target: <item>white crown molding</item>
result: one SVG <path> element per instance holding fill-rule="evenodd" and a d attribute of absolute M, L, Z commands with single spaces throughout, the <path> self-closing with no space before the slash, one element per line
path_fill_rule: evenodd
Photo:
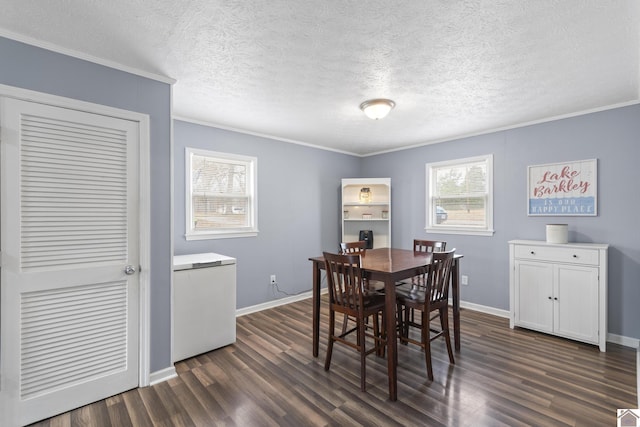
<path fill-rule="evenodd" d="M 111 61 L 59 46 L 55 44 L 35 39 L 0 28 L 0 37 L 2 37 L 61 54 L 111 68 L 172 85 L 176 83 L 175 79 L 165 76 L 141 70 Z"/>
<path fill-rule="evenodd" d="M 204 120 L 190 118 L 178 115 L 174 115 L 172 119 L 176 120 L 219 129 L 269 139 L 292 144 L 300 145 L 325 151 L 329 151 L 358 157 L 363 157 L 363 155 L 346 151 L 320 146 L 305 142 L 291 139 L 283 138 L 273 135 L 255 132 L 233 127 L 222 125 Z"/>
<path fill-rule="evenodd" d="M 360 155 L 362 157 L 366 157 L 389 153 L 417 148 L 433 144 L 453 141 L 478 136 L 510 130 L 550 122 L 605 111 L 640 104 L 640 98 L 636 100 L 620 103 L 605 106 L 546 118 L 528 122 L 518 123 L 513 125 L 502 127 L 488 129 L 484 131 L 458 135 L 450 137 L 421 143 L 394 149 L 381 151 Z"/>

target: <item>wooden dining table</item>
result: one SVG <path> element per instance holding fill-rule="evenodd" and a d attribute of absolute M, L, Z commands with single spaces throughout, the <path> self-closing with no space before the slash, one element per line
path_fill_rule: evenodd
<path fill-rule="evenodd" d="M 395 314 L 396 310 L 396 295 L 395 288 L 397 282 L 418 275 L 419 268 L 431 262 L 431 254 L 412 250 L 388 248 L 379 248 L 375 249 L 368 249 L 361 258 L 361 266 L 367 279 L 385 282 L 385 311 L 394 315 L 386 315 L 387 353 L 390 401 L 397 401 L 397 335 Z M 321 274 L 321 270 L 325 269 L 324 256 L 309 258 L 313 265 L 313 288 L 312 292 L 313 302 L 313 356 L 318 357 L 319 341 Z M 454 340 L 455 350 L 460 351 L 460 331 L 459 262 L 463 256 L 456 253 L 453 266 L 451 283 L 452 289 Z"/>

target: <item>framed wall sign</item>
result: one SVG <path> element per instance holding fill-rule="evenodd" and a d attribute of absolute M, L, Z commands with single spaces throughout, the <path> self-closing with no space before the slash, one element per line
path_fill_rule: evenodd
<path fill-rule="evenodd" d="M 597 216 L 597 159 L 584 160 L 531 166 L 528 167 L 528 216 Z"/>

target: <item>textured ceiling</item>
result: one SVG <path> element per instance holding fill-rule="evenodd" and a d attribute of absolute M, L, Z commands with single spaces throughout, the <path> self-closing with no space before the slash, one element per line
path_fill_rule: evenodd
<path fill-rule="evenodd" d="M 633 0 L 556 0 L 516 1 L 472 0 L 419 0 L 390 2 L 386 0 L 263 1 L 169 0 L 1 0 L 0 34 L 14 38 L 37 41 L 147 72 L 174 78 L 174 114 L 178 117 L 242 131 L 359 154 L 367 154 L 424 144 L 616 105 L 639 100 L 640 2 Z M 370 121 L 357 107 L 363 100 L 380 97 L 393 99 L 397 105 L 386 119 Z"/>

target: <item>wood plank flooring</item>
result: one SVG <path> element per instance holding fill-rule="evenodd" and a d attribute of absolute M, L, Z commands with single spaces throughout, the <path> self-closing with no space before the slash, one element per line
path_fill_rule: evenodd
<path fill-rule="evenodd" d="M 449 365 L 443 339 L 433 343 L 434 382 L 427 381 L 423 353 L 416 346 L 399 346 L 398 402 L 389 402 L 385 360 L 372 355 L 367 360 L 367 392 L 359 390 L 359 359 L 354 350 L 335 344 L 331 371 L 325 372 L 323 368 L 326 345 L 327 315 L 325 300 L 322 306 L 320 358 L 313 358 L 311 352 L 311 299 L 237 318 L 237 343 L 176 364 L 178 377 L 153 386 L 133 390 L 35 424 L 40 427 L 113 426 L 363 426 L 616 426 L 616 408 L 636 408 L 636 350 L 609 343 L 607 353 L 600 353 L 597 347 L 521 329 L 510 330 L 506 319 L 468 310 L 461 311 L 462 350 L 456 355 L 456 365 Z"/>

